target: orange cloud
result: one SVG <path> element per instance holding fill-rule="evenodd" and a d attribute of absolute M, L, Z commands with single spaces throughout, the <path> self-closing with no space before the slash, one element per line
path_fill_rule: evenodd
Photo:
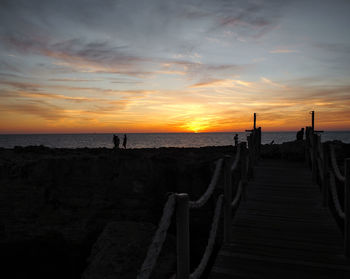
<path fill-rule="evenodd" d="M 216 79 L 195 83 L 187 88 L 180 90 L 159 89 L 155 90 L 124 90 L 87 87 L 73 87 L 61 85 L 38 85 L 34 83 L 3 83 L 4 88 L 1 95 L 0 117 L 7 120 L 0 123 L 0 132 L 13 131 L 25 131 L 30 130 L 38 132 L 115 132 L 119 131 L 138 132 L 182 132 L 242 131 L 252 126 L 252 112 L 258 112 L 258 125 L 262 126 L 264 130 L 296 130 L 310 123 L 308 111 L 317 110 L 317 128 L 322 129 L 350 129 L 350 113 L 349 86 L 322 87 L 318 86 L 299 86 L 277 82 L 263 77 L 255 81 L 248 81 L 240 79 Z M 21 123 L 28 123 L 25 127 Z"/>

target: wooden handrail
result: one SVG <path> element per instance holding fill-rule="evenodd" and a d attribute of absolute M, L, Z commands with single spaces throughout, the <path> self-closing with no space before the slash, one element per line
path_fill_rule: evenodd
<path fill-rule="evenodd" d="M 317 177 L 320 177 L 319 182 L 321 188 L 324 206 L 328 206 L 328 202 L 330 195 L 331 195 L 337 214 L 340 218 L 344 220 L 344 253 L 346 257 L 350 257 L 350 158 L 346 158 L 344 162 L 345 170 L 344 176 L 341 174 L 336 160 L 333 146 L 328 143 L 321 143 L 321 135 L 317 134 L 318 131 L 314 131 L 314 129 L 310 127 L 306 127 L 306 141 L 305 142 L 306 153 L 305 151 L 306 161 L 311 163 L 312 175 L 313 181 L 317 184 Z M 344 185 L 344 207 L 342 210 L 336 188 L 336 180 Z"/>
<path fill-rule="evenodd" d="M 188 194 L 183 193 L 181 194 L 177 194 L 176 199 L 177 204 L 176 207 L 177 241 L 177 278 L 189 278 L 190 272 L 190 257 L 189 240 L 190 242 L 189 233 L 189 199 Z"/>
<path fill-rule="evenodd" d="M 345 212 L 344 237 L 345 255 L 350 258 L 350 158 L 345 159 L 345 181 L 344 185 L 345 187 L 344 192 L 345 200 L 344 207 L 345 205 L 344 212 Z"/>

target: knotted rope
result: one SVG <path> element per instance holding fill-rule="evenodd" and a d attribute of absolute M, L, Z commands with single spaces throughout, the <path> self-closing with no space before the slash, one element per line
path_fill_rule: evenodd
<path fill-rule="evenodd" d="M 341 208 L 337 191 L 336 186 L 334 174 L 331 171 L 330 176 L 330 181 L 332 198 L 336 211 L 338 215 L 341 219 L 345 219 L 345 215 L 343 210 Z"/>
<path fill-rule="evenodd" d="M 156 232 L 154 236 L 151 244 L 148 249 L 147 255 L 137 276 L 138 279 L 145 279 L 149 278 L 151 274 L 156 263 L 164 242 L 166 238 L 167 232 L 171 222 L 171 218 L 173 214 L 175 207 L 175 193 L 169 196 L 167 201 L 163 209 L 163 213 Z"/>
<path fill-rule="evenodd" d="M 190 201 L 189 204 L 190 208 L 199 208 L 201 207 L 208 201 L 212 194 L 217 184 L 219 178 L 220 172 L 222 168 L 223 163 L 223 159 L 219 159 L 217 162 L 214 174 L 212 177 L 211 181 L 205 193 L 196 201 Z"/>
<path fill-rule="evenodd" d="M 221 212 L 223 200 L 223 195 L 220 195 L 217 201 L 215 210 L 212 223 L 211 229 L 206 248 L 200 263 L 196 269 L 190 276 L 191 279 L 195 279 L 200 278 L 208 262 L 213 250 L 215 242 Z"/>
<path fill-rule="evenodd" d="M 339 180 L 343 182 L 345 181 L 345 176 L 342 175 L 339 169 L 336 159 L 335 155 L 334 146 L 330 145 L 330 155 L 332 167 L 334 171 L 335 175 L 337 178 Z"/>

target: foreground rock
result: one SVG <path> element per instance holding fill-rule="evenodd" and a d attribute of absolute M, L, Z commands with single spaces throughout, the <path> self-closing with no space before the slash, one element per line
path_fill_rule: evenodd
<path fill-rule="evenodd" d="M 113 279 L 117 278 L 132 279 L 136 278 L 138 270 L 141 266 L 146 255 L 149 244 L 150 244 L 156 228 L 155 226 L 149 223 L 123 222 L 113 222 L 108 224 L 94 245 L 90 256 L 88 260 L 89 264 L 82 277 L 84 279 Z M 170 278 L 176 268 L 175 240 L 173 236 L 168 236 L 154 271 L 152 278 Z"/>
<path fill-rule="evenodd" d="M 305 157 L 305 142 L 303 141 L 290 141 L 292 142 L 287 142 L 280 144 L 268 144 L 262 145 L 261 152 L 261 156 L 264 158 L 280 158 L 288 160 L 297 161 L 303 161 Z"/>
<path fill-rule="evenodd" d="M 305 157 L 305 141 L 291 141 L 289 142 L 285 142 L 281 144 L 265 144 L 261 146 L 261 158 L 279 158 L 287 160 L 296 161 L 304 161 Z M 336 157 L 339 165 L 343 165 L 344 158 L 350 158 L 350 144 L 343 143 L 339 141 L 335 140 L 336 141 L 329 141 L 328 143 L 333 145 L 335 150 Z"/>
<path fill-rule="evenodd" d="M 58 278 L 80 278 L 82 273 L 87 267 L 86 259 L 90 256 L 92 246 L 107 224 L 114 222 L 132 221 L 157 225 L 168 192 L 189 192 L 193 200 L 201 196 L 209 184 L 216 160 L 224 155 L 233 153 L 233 147 L 227 147 L 189 148 L 171 148 L 128 150 L 121 150 L 114 152 L 110 149 L 51 149 L 43 147 L 33 147 L 9 149 L 0 149 L 0 258 L 6 271 L 11 272 L 14 278 Z M 212 212 L 209 204 L 205 210 L 196 212 L 196 221 L 192 227 L 196 231 L 202 226 L 208 230 L 211 219 L 206 217 Z M 192 241 L 192 254 L 196 257 L 196 246 L 204 248 L 207 235 L 193 233 L 196 239 Z M 196 241 L 205 243 L 198 246 Z"/>

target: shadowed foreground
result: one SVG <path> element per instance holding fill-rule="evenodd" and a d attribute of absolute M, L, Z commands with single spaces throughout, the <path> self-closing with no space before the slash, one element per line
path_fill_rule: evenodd
<path fill-rule="evenodd" d="M 344 257 L 343 246 L 343 237 L 328 209 L 322 206 L 322 200 L 320 191 L 317 185 L 313 184 L 311 180 L 311 172 L 301 163 L 264 159 L 255 168 L 255 179 L 249 182 L 247 189 L 247 200 L 241 204 L 234 218 L 231 239 L 231 243 L 223 245 L 216 259 L 210 278 L 350 278 L 350 261 Z"/>

